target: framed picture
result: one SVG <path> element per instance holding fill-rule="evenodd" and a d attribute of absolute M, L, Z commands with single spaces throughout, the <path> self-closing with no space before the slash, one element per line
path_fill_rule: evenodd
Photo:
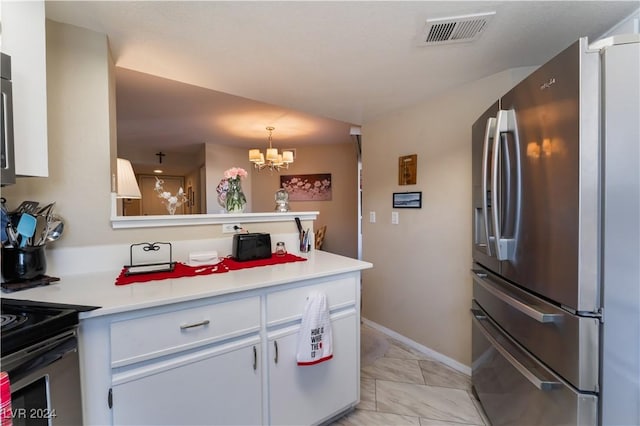
<path fill-rule="evenodd" d="M 417 154 L 408 155 L 399 157 L 398 172 L 398 185 L 415 185 L 417 182 Z"/>
<path fill-rule="evenodd" d="M 402 192 L 400 193 L 393 193 L 393 208 L 422 208 L 422 192 Z"/>
<path fill-rule="evenodd" d="M 280 187 L 285 189 L 289 195 L 289 201 L 330 201 L 332 198 L 331 175 L 329 172 L 324 174 L 287 175 L 280 175 Z"/>

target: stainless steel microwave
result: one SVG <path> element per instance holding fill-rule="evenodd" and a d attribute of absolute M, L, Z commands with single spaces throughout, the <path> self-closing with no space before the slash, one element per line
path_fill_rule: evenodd
<path fill-rule="evenodd" d="M 13 112 L 11 72 L 11 57 L 3 53 L 0 53 L 1 94 L 1 100 L 0 104 L 1 108 L 1 160 L 0 158 L 1 166 L 1 185 L 3 186 L 15 183 L 14 135 L 13 130 Z"/>

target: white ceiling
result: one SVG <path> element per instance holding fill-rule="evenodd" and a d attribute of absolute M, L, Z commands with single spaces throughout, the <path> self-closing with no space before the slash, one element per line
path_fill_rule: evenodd
<path fill-rule="evenodd" d="M 275 125 L 274 144 L 280 148 L 305 143 L 333 143 L 349 141 L 351 124 L 359 125 L 392 111 L 418 103 L 448 89 L 510 68 L 542 64 L 582 35 L 594 40 L 639 7 L 636 1 L 308 1 L 174 1 L 100 2 L 46 1 L 47 18 L 107 34 L 117 70 L 119 142 L 154 141 L 158 146 L 171 140 L 189 144 L 198 142 L 231 143 L 246 147 L 266 145 L 267 125 Z M 415 38 L 422 32 L 426 19 L 489 12 L 496 12 L 478 41 L 427 47 L 416 45 Z M 177 80 L 191 85 L 181 85 L 164 79 Z M 165 78 L 153 78 L 140 72 Z"/>

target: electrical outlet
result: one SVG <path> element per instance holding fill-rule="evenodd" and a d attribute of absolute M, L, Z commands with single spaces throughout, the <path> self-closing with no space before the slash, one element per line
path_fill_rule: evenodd
<path fill-rule="evenodd" d="M 391 215 L 391 223 L 395 225 L 399 224 L 399 216 L 398 212 L 392 212 Z"/>
<path fill-rule="evenodd" d="M 237 223 L 234 223 L 230 224 L 223 224 L 222 227 L 222 233 L 236 233 L 241 231 L 241 224 Z"/>
<path fill-rule="evenodd" d="M 376 221 L 376 212 L 374 211 L 370 211 L 369 214 L 369 222 L 371 223 L 375 223 Z"/>

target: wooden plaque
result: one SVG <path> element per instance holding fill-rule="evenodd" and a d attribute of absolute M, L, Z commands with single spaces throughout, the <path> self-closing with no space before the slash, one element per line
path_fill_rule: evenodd
<path fill-rule="evenodd" d="M 415 185 L 417 182 L 417 154 L 416 154 L 399 157 L 398 184 L 401 185 Z"/>

